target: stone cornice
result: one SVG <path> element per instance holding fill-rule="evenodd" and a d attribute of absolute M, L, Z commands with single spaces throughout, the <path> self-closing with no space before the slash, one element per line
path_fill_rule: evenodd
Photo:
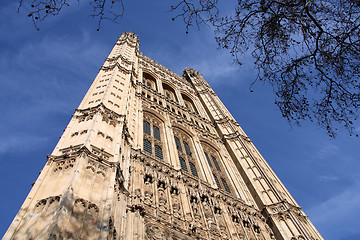
<path fill-rule="evenodd" d="M 126 58 L 120 54 L 118 55 L 110 58 L 106 58 L 105 62 L 106 61 L 107 61 L 111 63 L 111 62 L 116 61 L 120 58 L 124 63 L 125 61 L 125 64 L 129 65 L 133 65 L 133 61 L 131 61 Z"/>
<path fill-rule="evenodd" d="M 98 112 L 105 113 L 109 115 L 118 119 L 121 119 L 127 117 L 124 115 L 119 114 L 112 110 L 108 108 L 102 103 L 102 102 L 97 105 L 92 107 L 91 107 L 83 109 L 75 109 L 75 115 L 78 114 L 86 114 L 90 112 Z M 75 116 L 78 117 L 80 116 Z"/>
<path fill-rule="evenodd" d="M 112 168 L 117 167 L 118 163 L 109 161 L 107 160 L 113 157 L 113 155 L 107 152 L 92 145 L 91 144 L 92 150 L 91 152 L 86 146 L 82 145 L 77 145 L 61 149 L 59 150 L 64 154 L 58 155 L 48 155 L 47 160 L 49 162 L 56 161 L 54 162 L 59 161 L 70 158 L 74 158 L 84 154 L 93 160 L 97 161 L 105 166 L 110 167 Z"/>
<path fill-rule="evenodd" d="M 103 66 L 102 65 L 101 70 L 111 70 L 115 68 L 116 67 L 121 71 L 126 74 L 129 74 L 133 71 L 128 69 L 127 69 L 119 64 L 117 61 L 116 63 L 108 66 Z"/>

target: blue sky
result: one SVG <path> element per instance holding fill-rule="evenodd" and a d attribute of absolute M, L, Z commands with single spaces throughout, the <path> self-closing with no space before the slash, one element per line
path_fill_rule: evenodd
<path fill-rule="evenodd" d="M 88 9 L 85 3 L 75 4 L 74 8 L 65 9 L 60 15 L 40 24 L 40 31 L 35 30 L 24 9 L 17 15 L 17 1 L 4 0 L 0 6 L 0 98 L 2 109 L 0 120 L 0 197 L 0 237 L 4 234 L 27 195 L 46 161 L 46 155 L 51 153 L 75 109 L 79 104 L 108 54 L 121 33 L 131 30 L 140 36 L 140 49 L 144 54 L 181 75 L 184 68 L 191 67 L 201 72 L 274 170 L 296 200 L 325 239 L 342 240 L 360 239 L 360 175 L 359 138 L 349 137 L 347 132 L 340 131 L 336 139 L 329 139 L 324 131 L 306 122 L 300 127 L 291 127 L 281 115 L 275 106 L 271 87 L 261 84 L 255 85 L 253 94 L 248 91 L 249 85 L 256 77 L 256 72 L 253 68 L 251 59 L 244 57 L 244 66 L 240 69 L 232 63 L 232 58 L 226 51 L 218 50 L 211 30 L 203 26 L 200 31 L 193 28 L 187 36 L 182 21 L 170 21 L 174 14 L 168 11 L 170 7 L 167 1 L 125 1 L 125 15 L 119 24 L 104 22 L 101 31 L 96 32 L 97 22 L 89 17 Z M 358 124 L 356 132 L 360 132 Z"/>

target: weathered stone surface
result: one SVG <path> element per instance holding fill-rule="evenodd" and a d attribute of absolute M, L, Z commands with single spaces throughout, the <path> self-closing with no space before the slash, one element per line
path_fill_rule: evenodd
<path fill-rule="evenodd" d="M 158 240 L 199 239 L 267 240 L 274 239 L 323 239 L 254 146 L 252 142 L 201 75 L 193 69 L 185 69 L 182 77 L 140 53 L 137 35 L 125 32 L 118 40 L 67 127 L 24 203 L 5 235 L 3 239 L 150 239 Z"/>

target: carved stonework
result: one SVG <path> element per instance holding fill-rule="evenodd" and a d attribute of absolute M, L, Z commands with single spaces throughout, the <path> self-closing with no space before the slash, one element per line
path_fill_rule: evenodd
<path fill-rule="evenodd" d="M 46 164 L 24 204 L 3 239 L 89 239 L 126 240 L 130 239 L 167 240 L 263 240 L 280 239 L 303 240 L 323 240 L 308 218 L 290 195 L 233 117 L 201 74 L 193 69 L 185 68 L 182 77 L 139 52 L 139 41 L 136 34 L 129 32 L 121 35 L 100 69 L 84 99 L 76 110 L 53 152 L 48 156 Z"/>

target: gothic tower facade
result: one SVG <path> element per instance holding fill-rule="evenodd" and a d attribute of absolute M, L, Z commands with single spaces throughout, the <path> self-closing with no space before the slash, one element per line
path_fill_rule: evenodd
<path fill-rule="evenodd" d="M 318 240 L 323 239 L 236 121 L 201 75 L 192 69 L 185 69 L 182 77 L 140 53 L 137 35 L 127 32 L 121 35 L 73 116 L 26 199 L 3 239 L 157 239 L 218 239 L 245 240 L 295 239 Z"/>

